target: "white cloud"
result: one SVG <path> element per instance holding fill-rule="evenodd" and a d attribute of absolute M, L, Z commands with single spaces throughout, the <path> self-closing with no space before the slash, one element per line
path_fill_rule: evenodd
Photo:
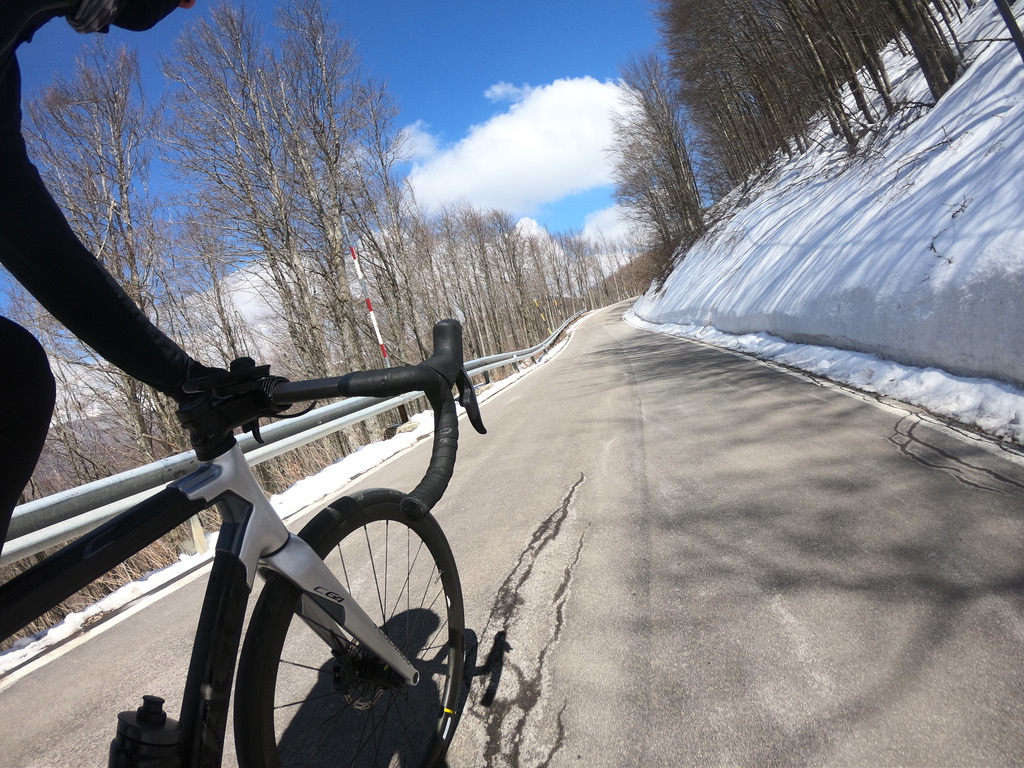
<path fill-rule="evenodd" d="M 493 102 L 504 101 L 518 102 L 524 100 L 530 93 L 533 89 L 529 85 L 515 86 L 509 83 L 503 81 L 489 87 L 484 94 L 486 98 Z"/>
<path fill-rule="evenodd" d="M 427 124 L 421 119 L 403 129 L 410 158 L 414 161 L 425 161 L 437 155 L 439 148 L 437 139 L 429 132 Z"/>
<path fill-rule="evenodd" d="M 619 107 L 620 89 L 616 84 L 589 78 L 560 79 L 545 86 L 519 88 L 502 82 L 488 89 L 489 95 L 517 98 L 506 111 L 470 129 L 468 135 L 453 146 L 415 164 L 409 176 L 419 201 L 432 208 L 463 199 L 480 208 L 493 207 L 525 215 L 537 212 L 541 206 L 579 192 L 611 183 L 611 170 L 607 151 L 612 139 L 611 112 Z"/>
<path fill-rule="evenodd" d="M 635 222 L 630 221 L 621 207 L 617 206 L 612 206 L 587 215 L 585 219 L 584 234 L 594 239 L 599 239 L 603 236 L 606 241 L 626 241 L 637 226 Z"/>
<path fill-rule="evenodd" d="M 527 237 L 535 236 L 540 237 L 548 234 L 546 229 L 541 224 L 531 217 L 522 217 L 517 221 L 516 226 L 517 230 L 523 235 Z"/>

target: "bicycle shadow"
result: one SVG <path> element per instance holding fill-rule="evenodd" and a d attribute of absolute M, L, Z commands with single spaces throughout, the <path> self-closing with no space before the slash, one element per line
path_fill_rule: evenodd
<path fill-rule="evenodd" d="M 423 660 L 417 657 L 433 641 L 441 619 L 428 609 L 415 609 L 395 616 L 389 624 L 389 634 L 396 645 L 411 657 L 421 676 L 420 684 L 397 693 L 382 692 L 376 699 L 344 695 L 335 689 L 333 659 L 327 660 L 317 671 L 315 684 L 302 696 L 303 701 L 279 738 L 278 748 L 282 767 L 297 765 L 326 768 L 337 764 L 338 755 L 356 755 L 351 765 L 358 768 L 382 765 L 419 765 L 421 761 L 410 751 L 431 741 L 434 735 L 439 690 L 435 681 L 446 669 L 443 649 Z M 505 630 L 496 633 L 486 659 L 479 666 L 479 637 L 468 627 L 464 633 L 466 653 L 458 710 L 461 719 L 474 685 L 485 685 L 477 700 L 486 708 L 493 703 L 500 683 L 507 651 L 511 650 Z M 447 761 L 442 761 L 438 768 L 447 768 Z"/>
<path fill-rule="evenodd" d="M 462 712 L 467 701 L 475 678 L 481 678 L 487 682 L 478 702 L 485 707 L 490 707 L 495 699 L 504 668 L 506 653 L 513 648 L 507 643 L 507 633 L 504 629 L 496 633 L 487 657 L 482 665 L 476 666 L 479 653 L 479 638 L 473 630 L 467 628 L 465 632 L 466 640 L 466 657 L 463 688 L 460 703 Z"/>
<path fill-rule="evenodd" d="M 315 683 L 303 696 L 284 732 L 280 735 L 278 747 L 282 768 L 293 765 L 328 767 L 337 765 L 339 755 L 353 756 L 349 765 L 356 767 L 387 765 L 419 765 L 423 758 L 416 753 L 436 737 L 439 688 L 435 681 L 446 672 L 445 649 L 437 646 L 437 653 L 420 658 L 423 651 L 435 646 L 440 617 L 429 609 L 417 608 L 396 615 L 388 623 L 388 636 L 413 662 L 420 674 L 420 684 L 393 691 L 357 692 L 349 688 L 340 692 L 335 684 L 335 661 L 329 658 L 317 671 Z M 289 703 L 278 704 L 278 709 L 287 709 Z"/>
<path fill-rule="evenodd" d="M 490 707 L 496 696 L 504 667 L 505 655 L 512 648 L 507 642 L 507 632 L 503 630 L 496 634 L 487 657 L 482 665 L 477 664 L 479 656 L 479 637 L 473 629 L 467 628 L 464 630 L 465 648 L 465 660 L 462 685 L 458 704 L 459 722 L 463 718 L 473 687 L 475 680 L 486 679 L 486 686 L 479 698 L 479 703 L 485 707 Z M 449 768 L 449 763 L 445 759 L 436 768 Z"/>

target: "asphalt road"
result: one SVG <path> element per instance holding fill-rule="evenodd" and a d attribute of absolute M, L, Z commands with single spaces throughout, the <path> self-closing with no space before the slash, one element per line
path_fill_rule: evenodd
<path fill-rule="evenodd" d="M 488 436 L 465 431 L 456 478 L 437 512 L 458 558 L 466 598 L 467 622 L 477 640 L 467 707 L 449 758 L 451 768 L 491 766 L 882 765 L 1008 765 L 1024 763 L 1024 461 L 985 441 L 961 435 L 924 418 L 718 350 L 633 329 L 619 320 L 622 306 L 586 319 L 562 354 L 484 405 Z M 198 579 L 0 690 L 0 764 L 14 768 L 103 765 L 117 710 L 134 707 L 139 693 L 158 692 L 176 709 L 203 582 Z M 365 477 L 359 485 L 410 488 L 426 463 L 423 445 Z"/>

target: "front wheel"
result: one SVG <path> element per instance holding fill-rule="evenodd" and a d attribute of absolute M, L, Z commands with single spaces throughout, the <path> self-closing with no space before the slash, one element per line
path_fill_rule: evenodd
<path fill-rule="evenodd" d="M 402 493 L 378 489 L 342 499 L 319 513 L 298 534 L 321 556 L 356 601 L 421 673 L 418 684 L 410 687 L 345 632 L 333 650 L 296 615 L 302 593 L 281 576 L 270 575 L 252 616 L 239 661 L 235 702 L 235 733 L 239 764 L 245 768 L 274 768 L 281 766 L 435 766 L 443 760 L 458 720 L 464 659 L 464 615 L 460 583 L 450 547 L 432 515 L 411 523 L 400 509 Z"/>

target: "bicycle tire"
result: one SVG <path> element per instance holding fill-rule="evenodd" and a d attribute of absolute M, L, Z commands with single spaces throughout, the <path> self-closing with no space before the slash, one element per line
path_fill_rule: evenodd
<path fill-rule="evenodd" d="M 461 588 L 453 555 L 443 532 L 431 515 L 412 523 L 399 508 L 403 495 L 396 491 L 376 490 L 345 498 L 323 510 L 298 534 L 330 565 L 342 584 L 421 673 L 416 687 L 352 679 L 360 649 L 335 655 L 294 613 L 302 593 L 282 577 L 271 573 L 254 610 L 239 661 L 235 701 L 235 736 L 239 765 L 245 768 L 289 768 L 293 766 L 434 766 L 443 761 L 461 714 L 461 691 L 464 661 L 464 615 Z"/>

